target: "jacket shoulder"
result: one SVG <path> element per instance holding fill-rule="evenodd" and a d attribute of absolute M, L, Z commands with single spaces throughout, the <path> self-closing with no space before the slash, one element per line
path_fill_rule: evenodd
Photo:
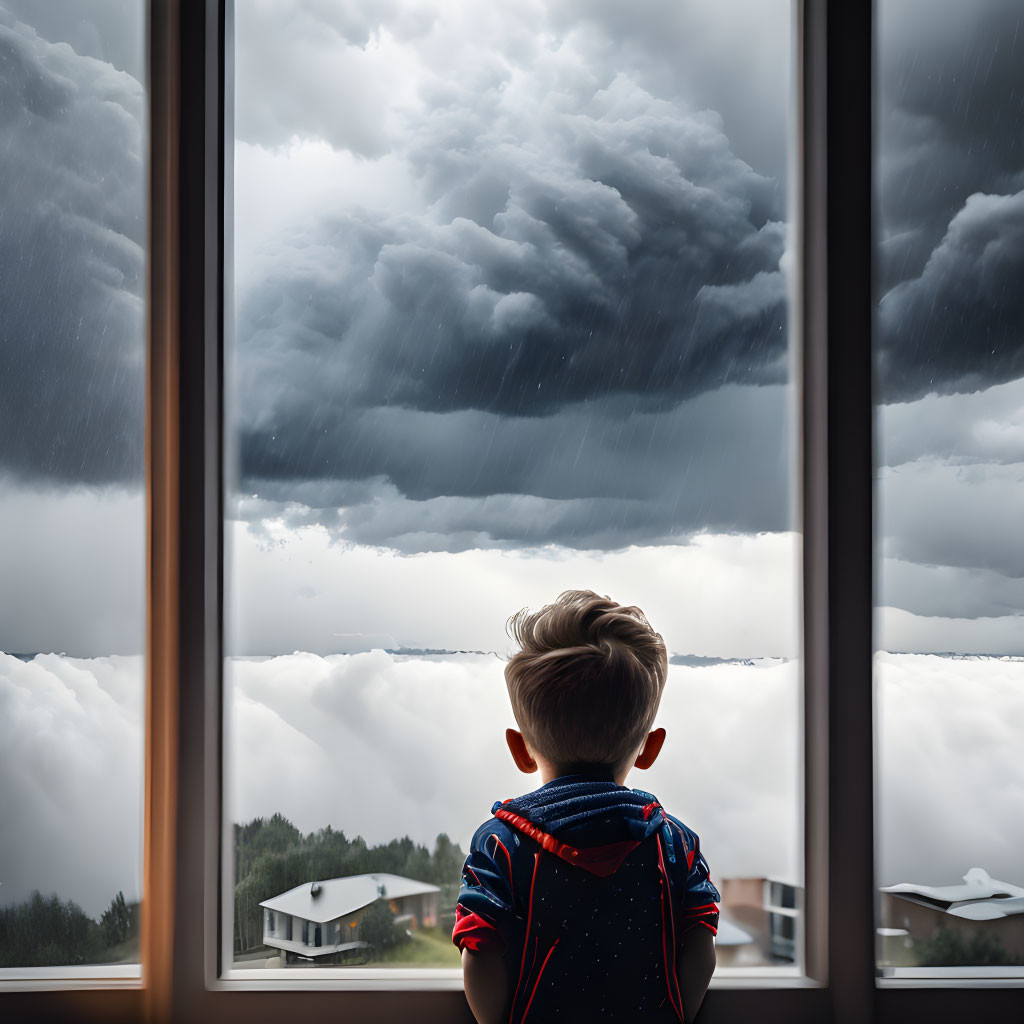
<path fill-rule="evenodd" d="M 508 875 L 514 882 L 532 867 L 532 853 L 538 848 L 536 843 L 502 820 L 492 817 L 480 825 L 474 833 L 470 845 L 467 862 L 482 861 L 495 864 L 502 873 Z"/>
<path fill-rule="evenodd" d="M 514 830 L 504 822 L 497 818 L 492 817 L 481 824 L 474 833 L 470 845 L 470 851 L 483 850 L 488 853 L 492 842 L 488 842 L 493 835 L 507 845 L 513 840 Z"/>
<path fill-rule="evenodd" d="M 698 834 L 682 821 L 682 820 L 666 811 L 666 816 L 673 827 L 672 832 L 681 838 L 690 849 L 695 849 L 699 848 L 700 843 Z"/>

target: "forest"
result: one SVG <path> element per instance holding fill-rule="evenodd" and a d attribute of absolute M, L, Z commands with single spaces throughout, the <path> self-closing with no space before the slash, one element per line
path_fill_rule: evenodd
<path fill-rule="evenodd" d="M 441 888 L 441 918 L 453 913 L 465 853 L 443 833 L 437 836 L 432 850 L 405 837 L 370 847 L 360 836 L 350 839 L 330 826 L 305 835 L 279 813 L 234 826 L 234 929 L 236 954 L 260 948 L 262 941 L 261 902 L 304 882 L 372 872 L 389 872 L 437 885 Z M 0 968 L 138 962 L 139 902 L 127 902 L 122 891 L 116 894 L 98 920 L 91 918 L 74 900 L 34 892 L 27 901 L 0 907 Z M 914 945 L 919 966 L 998 966 L 1018 963 L 991 934 L 967 935 L 941 928 Z M 387 937 L 389 924 L 380 922 L 381 937 Z"/>
<path fill-rule="evenodd" d="M 139 902 L 127 903 L 122 892 L 118 892 L 98 921 L 88 916 L 76 902 L 60 898 L 56 893 L 45 897 L 36 890 L 25 902 L 0 907 L 0 967 L 60 966 L 120 962 L 138 962 Z"/>
<path fill-rule="evenodd" d="M 375 872 L 386 872 L 441 886 L 441 914 L 454 909 L 465 853 L 443 833 L 437 836 L 433 851 L 405 837 L 371 847 L 359 836 L 349 840 L 344 833 L 329 826 L 305 836 L 280 813 L 268 818 L 257 818 L 243 825 L 235 825 L 235 952 L 242 953 L 262 945 L 262 913 L 259 903 L 305 882 Z"/>
<path fill-rule="evenodd" d="M 441 886 L 441 910 L 453 912 L 465 853 L 443 833 L 437 836 L 432 850 L 405 837 L 371 847 L 359 836 L 352 839 L 330 826 L 304 835 L 280 813 L 234 825 L 234 932 L 236 953 L 260 947 L 262 940 L 261 902 L 304 882 L 372 872 L 388 872 Z M 126 901 L 122 891 L 116 894 L 98 921 L 90 917 L 76 902 L 53 893 L 47 896 L 35 891 L 26 901 L 0 907 L 0 968 L 138 962 L 139 903 Z"/>

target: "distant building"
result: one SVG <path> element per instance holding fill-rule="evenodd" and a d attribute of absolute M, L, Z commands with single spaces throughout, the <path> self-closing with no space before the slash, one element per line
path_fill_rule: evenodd
<path fill-rule="evenodd" d="M 881 888 L 880 933 L 882 941 L 882 962 L 899 966 L 917 963 L 912 953 L 914 941 L 928 938 L 939 928 L 970 934 L 989 933 L 1012 956 L 1024 959 L 1024 888 L 991 878 L 983 868 L 969 869 L 961 885 L 931 886 L 914 883 L 902 883 Z"/>
<path fill-rule="evenodd" d="M 762 965 L 764 960 L 754 941 L 754 937 L 723 914 L 720 918 L 715 942 L 718 966 L 755 966 Z"/>
<path fill-rule="evenodd" d="M 365 948 L 367 944 L 360 934 L 360 918 L 367 908 L 379 900 L 385 901 L 396 917 L 396 923 L 412 929 L 437 925 L 440 887 L 392 874 L 378 873 L 350 876 L 303 884 L 261 903 L 264 910 L 263 941 L 265 945 L 281 950 L 286 960 L 298 957 L 313 959 L 335 957 Z"/>
<path fill-rule="evenodd" d="M 761 877 L 715 880 L 721 894 L 722 923 L 731 927 L 721 930 L 718 942 L 719 962 L 724 966 L 747 966 L 778 963 L 794 963 L 796 958 L 796 939 L 801 898 L 801 888 L 786 881 Z"/>

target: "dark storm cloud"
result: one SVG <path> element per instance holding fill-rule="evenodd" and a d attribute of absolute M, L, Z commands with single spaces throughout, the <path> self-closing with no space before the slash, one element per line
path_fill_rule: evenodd
<path fill-rule="evenodd" d="M 5 0 L 3 5 L 14 18 L 32 27 L 41 38 L 56 43 L 66 43 L 78 54 L 107 62 L 141 82 L 145 72 L 145 0 L 14 0 Z"/>
<path fill-rule="evenodd" d="M 709 108 L 721 113 L 736 155 L 775 181 L 779 196 L 784 195 L 788 170 L 792 87 L 792 7 L 788 0 L 718 0 L 714 3 L 681 3 L 676 0 L 646 0 L 641 4 L 629 4 L 616 0 L 564 0 L 547 5 L 548 28 L 572 39 L 583 52 L 588 66 L 622 68 L 655 95 L 671 98 L 694 109 Z"/>
<path fill-rule="evenodd" d="M 960 568 L 949 565 L 930 565 L 895 559 L 884 559 L 879 566 L 880 590 L 883 597 L 881 604 L 910 611 L 917 615 L 969 619 L 1017 616 L 1019 621 L 1024 603 L 1024 576 L 1005 575 L 990 569 Z"/>
<path fill-rule="evenodd" d="M 879 519 L 885 529 L 879 545 L 883 555 L 924 565 L 984 569 L 1011 578 L 1024 578 L 1024 547 L 1021 543 L 1021 524 L 1024 520 L 1024 462 L 1003 465 L 959 465 L 948 462 L 924 460 L 881 473 L 878 483 Z"/>
<path fill-rule="evenodd" d="M 0 209 L 0 467 L 17 476 L 93 482 L 137 480 L 142 472 L 144 338 L 144 231 L 142 131 L 143 91 L 138 81 L 101 60 L 76 55 L 67 45 L 48 43 L 0 7 L 0 174 L 6 191 Z"/>
<path fill-rule="evenodd" d="M 779 180 L 736 154 L 764 154 L 747 124 L 732 138 L 739 98 L 727 120 L 673 96 L 687 85 L 689 71 L 663 67 L 667 37 L 714 52 L 722 26 L 677 23 L 656 4 L 626 30 L 618 4 L 559 8 L 546 22 L 577 46 L 539 44 L 528 11 L 509 29 L 501 60 L 468 61 L 448 83 L 426 74 L 421 94 L 381 119 L 374 85 L 350 103 L 318 85 L 333 52 L 359 62 L 383 38 L 429 40 L 434 15 L 399 5 L 304 4 L 289 21 L 267 3 L 253 53 L 269 53 L 274 41 L 314 40 L 320 55 L 291 61 L 326 98 L 297 120 L 296 134 L 324 136 L 357 153 L 389 152 L 408 167 L 421 205 L 406 198 L 394 210 L 335 208 L 294 226 L 243 285 L 239 325 L 242 453 L 246 486 L 272 501 L 303 501 L 317 518 L 361 540 L 414 548 L 558 541 L 599 545 L 684 536 L 694 529 L 776 530 L 788 524 L 786 399 L 776 383 L 786 379 L 784 245 Z M 131 66 L 124 41 L 89 6 L 61 37 L 90 57 L 44 41 L 7 14 L 2 19 L 3 179 L 17 199 L 2 210 L 0 463 L 7 471 L 68 481 L 109 481 L 137 476 L 142 465 L 142 88 L 114 66 Z M 884 6 L 892 23 L 883 53 L 882 133 L 887 295 L 881 305 L 887 398 L 977 387 L 1020 374 L 1022 189 L 1015 7 L 990 3 L 929 20 L 920 4 Z M 279 144 L 301 103 L 283 87 L 238 103 L 253 138 Z M 991 429 L 974 446 L 1014 454 L 1014 437 Z M 750 108 L 767 110 L 770 76 L 760 71 Z M 725 73 L 710 76 L 716 97 L 726 96 Z M 292 81 L 286 66 L 267 80 Z"/>
<path fill-rule="evenodd" d="M 349 474 L 363 478 L 358 484 L 266 477 L 248 482 L 261 501 L 242 506 L 239 514 L 250 521 L 281 516 L 293 529 L 317 521 L 346 540 L 409 551 L 528 546 L 559 543 L 578 548 L 618 548 L 630 543 L 680 542 L 699 528 L 749 532 L 790 528 L 790 486 L 785 435 L 791 392 L 783 387 L 728 387 L 681 404 L 673 410 L 641 413 L 606 402 L 568 407 L 549 417 L 506 417 L 475 411 L 443 414 L 376 408 L 344 425 Z"/>
<path fill-rule="evenodd" d="M 389 145 L 386 120 L 399 75 L 377 76 L 366 52 L 390 41 L 421 43 L 415 56 L 459 70 L 458 80 L 477 70 L 492 74 L 534 66 L 545 50 L 569 44 L 595 81 L 621 71 L 656 96 L 678 102 L 684 110 L 713 109 L 723 115 L 737 155 L 775 180 L 782 196 L 787 162 L 792 14 L 789 0 L 724 0 L 711 4 L 648 0 L 641 5 L 625 5 L 617 0 L 561 0 L 557 3 L 438 4 L 423 0 L 249 0 L 236 9 L 236 66 L 242 89 L 236 111 L 236 130 L 241 139 L 264 146 L 281 146 L 296 138 L 324 138 L 334 146 L 365 155 L 382 153 Z M 736 25 L 744 26 L 746 40 L 737 46 Z"/>
<path fill-rule="evenodd" d="M 972 194 L 952 221 L 919 277 L 896 285 L 883 297 L 879 309 L 879 323 L 884 341 L 877 364 L 888 395 L 918 395 L 933 391 L 974 391 L 1024 375 L 1024 191 L 1008 196 Z"/>
<path fill-rule="evenodd" d="M 883 284 L 888 288 L 898 281 L 917 276 L 969 195 L 979 192 L 1004 193 L 1021 189 L 1010 184 L 1024 169 L 1024 11 L 1016 0 L 977 0 L 969 5 L 956 0 L 891 0 L 880 5 L 879 47 L 881 211 L 886 233 L 892 240 L 883 260 Z"/>
<path fill-rule="evenodd" d="M 251 281 L 237 328 L 246 367 L 264 368 L 284 351 L 301 353 L 283 372 L 337 404 L 360 406 L 394 404 L 430 410 L 479 409 L 516 415 L 548 413 L 569 402 L 627 392 L 640 402 L 667 405 L 734 380 L 767 384 L 785 378 L 783 227 L 769 219 L 771 185 L 732 155 L 715 114 L 681 116 L 620 82 L 615 96 L 602 96 L 592 113 L 560 119 L 544 153 L 508 141 L 481 125 L 487 110 L 437 110 L 427 120 L 430 142 L 413 143 L 434 205 L 427 217 L 397 217 L 377 211 L 353 211 L 312 224 L 306 237 L 284 242 L 262 280 Z M 310 396 L 273 381 L 275 396 L 260 395 L 247 422 L 267 418 L 266 399 L 286 421 L 290 402 L 305 417 Z M 246 382 L 259 387 L 256 372 Z"/>
<path fill-rule="evenodd" d="M 785 319 L 784 228 L 773 218 L 774 186 L 733 155 L 716 114 L 682 114 L 620 76 L 588 98 L 581 113 L 563 114 L 557 94 L 527 112 L 504 99 L 502 81 L 473 105 L 460 95 L 417 120 L 409 150 L 430 204 L 421 217 L 357 210 L 322 218 L 278 247 L 262 273 L 248 283 L 238 322 L 243 471 L 245 478 L 306 480 L 386 476 L 410 499 L 514 493 L 561 499 L 655 500 L 678 514 L 677 483 L 651 448 L 676 452 L 680 476 L 699 447 L 711 450 L 734 410 L 764 405 L 733 390 L 701 406 L 707 421 L 683 413 L 687 429 L 673 428 L 671 409 L 733 383 L 773 384 L 788 378 Z M 742 514 L 726 513 L 731 526 L 781 528 L 784 484 L 767 497 L 756 487 Z M 760 435 L 771 453 L 784 449 L 784 417 L 779 403 Z M 711 507 L 725 505 L 712 495 L 679 524 L 690 530 L 721 520 Z M 693 473 L 693 489 L 714 491 L 714 483 Z M 528 120 L 535 122 L 525 143 L 512 135 Z M 752 434 L 759 427 L 738 416 Z"/>
<path fill-rule="evenodd" d="M 974 619 L 1018 614 L 1024 606 L 1024 571 L 1019 523 L 1024 513 L 1024 384 L 1024 378 L 968 394 L 934 395 L 912 402 L 881 406 L 876 423 L 878 473 L 876 477 L 878 545 L 881 561 L 877 603 L 923 615 Z M 1017 649 L 1019 639 L 1001 649 Z"/>
<path fill-rule="evenodd" d="M 453 87 L 430 86 L 397 135 L 428 204 L 422 216 L 351 210 L 321 219 L 275 252 L 273 268 L 247 291 L 240 320 L 244 469 L 250 479 L 304 485 L 313 508 L 327 508 L 339 481 L 387 481 L 396 531 L 417 533 L 406 519 L 426 501 L 522 494 L 546 511 L 535 528 L 495 522 L 496 543 L 571 535 L 597 542 L 627 523 L 619 542 L 708 526 L 777 528 L 788 518 L 784 484 L 764 482 L 732 513 L 728 471 L 709 471 L 716 429 L 672 413 L 684 399 L 734 383 L 785 380 L 783 239 L 776 183 L 734 156 L 717 115 L 661 101 L 610 69 L 558 61 L 515 84 L 507 64 L 475 66 Z M 142 302 L 141 88 L 105 60 L 129 66 L 126 43 L 89 8 L 47 14 L 53 45 L 16 20 L 32 13 L 20 8 L 4 20 L 5 175 L 19 201 L 4 208 L 2 318 L 4 342 L 3 465 L 13 474 L 87 483 L 131 478 L 141 467 Z M 394 37 L 413 38 L 430 28 L 430 17 L 397 9 L 308 4 L 280 33 L 334 40 L 323 52 L 364 51 L 386 17 Z M 757 466 L 776 467 L 784 450 L 784 403 L 776 390 L 762 454 Z M 677 459 L 667 484 L 639 457 L 653 447 Z M 362 523 L 354 504 L 350 529 L 386 541 L 380 524 Z M 719 408 L 759 406 L 727 391 Z M 533 60 L 538 46 L 518 42 L 520 55 Z"/>
<path fill-rule="evenodd" d="M 927 394 L 971 391 L 1024 374 L 1024 312 L 1020 284 L 1024 262 L 1024 72 L 1024 10 L 1016 0 L 984 0 L 975 4 L 905 0 L 881 5 L 880 45 L 879 174 L 882 239 L 880 254 L 880 383 L 884 400 L 907 400 Z"/>

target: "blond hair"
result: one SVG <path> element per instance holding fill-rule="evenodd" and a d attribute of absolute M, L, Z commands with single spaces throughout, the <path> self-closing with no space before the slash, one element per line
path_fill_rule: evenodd
<path fill-rule="evenodd" d="M 667 654 L 664 642 L 638 607 L 622 606 L 591 591 L 565 591 L 552 603 L 533 613 L 524 608 L 509 619 L 508 632 L 521 648 L 506 664 L 505 677 L 515 718 L 526 740 L 533 750 L 562 768 L 603 765 L 618 768 L 638 752 L 653 724 L 667 677 Z"/>

